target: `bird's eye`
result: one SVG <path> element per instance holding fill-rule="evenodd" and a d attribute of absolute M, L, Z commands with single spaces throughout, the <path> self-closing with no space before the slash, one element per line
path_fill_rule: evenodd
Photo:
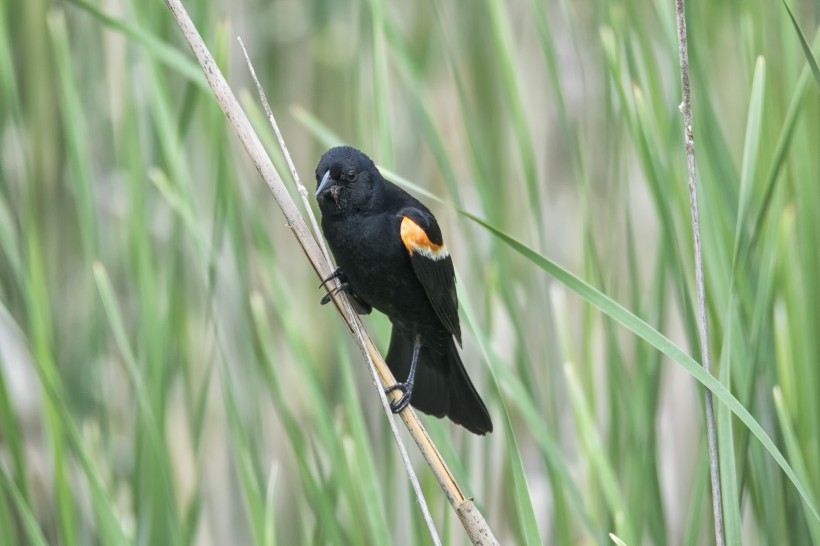
<path fill-rule="evenodd" d="M 352 182 L 356 180 L 357 176 L 357 174 L 355 170 L 352 169 L 347 171 L 344 174 L 344 178 L 349 181 Z"/>

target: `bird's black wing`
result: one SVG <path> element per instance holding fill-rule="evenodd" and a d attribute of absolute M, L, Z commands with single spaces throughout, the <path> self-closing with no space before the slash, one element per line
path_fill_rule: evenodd
<path fill-rule="evenodd" d="M 440 228 L 432 214 L 413 207 L 405 207 L 397 214 L 401 219 L 401 239 L 409 254 L 414 271 L 422 285 L 440 321 L 461 345 L 461 338 L 453 262 L 444 244 Z"/>

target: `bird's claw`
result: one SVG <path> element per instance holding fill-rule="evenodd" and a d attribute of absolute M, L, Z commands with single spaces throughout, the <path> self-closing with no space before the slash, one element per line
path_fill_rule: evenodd
<path fill-rule="evenodd" d="M 330 302 L 333 296 L 340 292 L 349 290 L 349 283 L 343 283 L 340 285 L 332 289 L 324 295 L 320 301 L 320 305 L 325 305 Z"/>
<path fill-rule="evenodd" d="M 342 271 L 341 267 L 337 267 L 328 277 L 323 280 L 319 287 L 320 288 L 324 287 L 326 284 L 334 279 L 338 278 L 343 275 L 343 271 Z"/>
<path fill-rule="evenodd" d="M 397 400 L 390 401 L 390 405 L 391 411 L 395 414 L 399 413 L 405 409 L 409 405 L 412 395 L 413 383 L 396 383 L 396 384 L 386 388 L 384 392 L 388 395 L 397 389 L 403 393 L 402 397 Z"/>

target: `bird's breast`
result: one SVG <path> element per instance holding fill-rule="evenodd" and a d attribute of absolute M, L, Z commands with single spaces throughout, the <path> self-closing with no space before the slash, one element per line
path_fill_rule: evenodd
<path fill-rule="evenodd" d="M 400 237 L 400 219 L 391 214 L 372 217 L 360 217 L 354 216 L 326 223 L 323 217 L 323 229 L 337 264 L 345 274 L 354 292 L 375 308 L 392 319 L 410 323 L 436 321 L 435 313 L 423 287 L 416 276 L 407 251 Z"/>

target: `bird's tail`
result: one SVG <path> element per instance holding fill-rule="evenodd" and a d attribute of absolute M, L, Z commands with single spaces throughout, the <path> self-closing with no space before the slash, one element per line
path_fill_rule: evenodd
<path fill-rule="evenodd" d="M 437 333 L 424 335 L 417 365 L 414 388 L 410 404 L 420 411 L 439 417 L 447 417 L 476 434 L 482 435 L 493 431 L 492 421 L 484 404 L 472 383 L 462 362 L 452 335 L 448 333 Z M 413 332 L 394 324 L 386 362 L 398 381 L 405 381 L 408 375 L 413 351 Z"/>

